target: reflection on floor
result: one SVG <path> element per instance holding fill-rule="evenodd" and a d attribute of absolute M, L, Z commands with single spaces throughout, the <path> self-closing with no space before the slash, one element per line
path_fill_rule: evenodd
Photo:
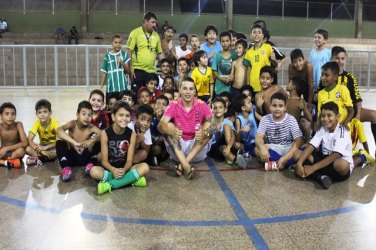
<path fill-rule="evenodd" d="M 177 178 L 172 170 L 173 161 L 168 160 L 157 167 L 151 166 L 152 170 L 147 177 L 148 188 L 129 187 L 100 196 L 96 195 L 96 181 L 82 175 L 82 167 L 74 168 L 74 176 L 71 182 L 63 183 L 59 180 L 60 165 L 54 162 L 46 163 L 39 167 L 32 167 L 21 170 L 0 168 L 0 202 L 1 206 L 0 225 L 3 230 L 0 236 L 0 249 L 129 249 L 133 248 L 148 249 L 204 248 L 209 249 L 247 249 L 260 248 L 283 249 L 373 249 L 376 243 L 376 217 L 375 213 L 376 171 L 373 166 L 355 169 L 349 181 L 332 185 L 329 190 L 324 190 L 316 183 L 299 179 L 291 171 L 266 172 L 252 159 L 244 171 L 231 166 L 209 159 L 197 165 L 199 170 L 196 180 L 190 181 L 183 177 Z M 34 104 L 39 99 L 47 97 L 52 103 L 54 117 L 63 123 L 75 118 L 76 107 L 79 101 L 88 98 L 89 89 L 41 90 L 6 90 L 0 92 L 0 102 L 11 101 L 17 106 L 17 119 L 23 121 L 27 132 L 35 118 Z M 376 101 L 372 100 L 373 93 L 362 93 L 365 107 L 375 107 Z M 365 124 L 372 154 L 375 148 L 368 124 Z"/>

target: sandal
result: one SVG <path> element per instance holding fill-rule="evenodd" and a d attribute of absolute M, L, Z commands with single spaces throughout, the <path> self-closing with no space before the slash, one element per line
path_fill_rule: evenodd
<path fill-rule="evenodd" d="M 176 176 L 179 177 L 183 175 L 183 170 L 181 164 L 177 164 L 179 165 L 175 165 L 175 168 Z"/>
<path fill-rule="evenodd" d="M 190 171 L 187 175 L 187 177 L 190 181 L 191 180 L 195 177 L 196 170 L 195 167 L 191 166 Z"/>

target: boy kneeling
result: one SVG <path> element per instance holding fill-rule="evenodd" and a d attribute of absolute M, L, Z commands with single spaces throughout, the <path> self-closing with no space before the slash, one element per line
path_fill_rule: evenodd
<path fill-rule="evenodd" d="M 322 125 L 303 152 L 297 150 L 294 154 L 294 157 L 297 161 L 297 165 L 295 171 L 298 176 L 303 177 L 310 177 L 308 178 L 318 181 L 327 190 L 330 186 L 332 181 L 343 181 L 348 179 L 354 166 L 353 164 L 352 151 L 352 144 L 349 131 L 338 123 L 340 118 L 338 105 L 333 102 L 329 102 L 322 105 L 320 118 Z M 318 147 L 321 151 L 315 151 Z"/>

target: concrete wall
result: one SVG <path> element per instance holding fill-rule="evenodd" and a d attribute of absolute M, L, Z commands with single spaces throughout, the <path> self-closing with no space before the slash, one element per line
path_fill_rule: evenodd
<path fill-rule="evenodd" d="M 324 28 L 329 31 L 330 37 L 343 38 L 350 38 L 354 37 L 354 22 L 347 20 L 336 20 L 332 22 L 328 19 L 319 19 L 291 18 L 269 17 L 259 16 L 267 22 L 269 31 L 273 36 L 302 37 L 312 37 L 314 32 L 318 28 Z M 7 19 L 12 31 L 23 32 L 52 32 L 60 22 L 66 30 L 75 25 L 80 28 L 81 15 L 80 12 L 57 12 L 53 14 L 50 12 L 36 12 L 23 14 L 19 12 L 0 12 L 0 15 Z M 93 32 L 122 32 L 127 33 L 142 23 L 143 13 L 119 12 L 117 16 L 114 12 L 90 12 L 88 18 L 88 31 Z M 172 16 L 168 13 L 156 13 L 161 24 L 166 20 L 174 26 L 178 33 L 183 32 L 202 34 L 204 29 L 207 24 L 213 24 L 217 26 L 218 30 L 222 31 L 226 29 L 226 20 L 223 15 L 215 14 L 180 14 L 176 13 Z M 257 18 L 254 16 L 234 15 L 234 29 L 249 35 L 250 25 Z M 375 22 L 364 22 L 363 27 L 363 38 L 376 39 Z"/>

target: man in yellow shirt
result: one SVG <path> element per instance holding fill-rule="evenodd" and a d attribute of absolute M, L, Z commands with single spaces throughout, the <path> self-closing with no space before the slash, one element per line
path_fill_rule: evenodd
<path fill-rule="evenodd" d="M 160 61 L 164 57 L 162 52 L 163 52 L 159 35 L 155 30 L 157 25 L 157 18 L 155 14 L 151 12 L 147 12 L 144 16 L 143 25 L 131 31 L 126 46 L 128 50 L 128 57 L 132 58 L 131 63 L 131 76 L 133 83 L 131 88 L 134 93 L 138 93 L 138 89 L 142 86 L 144 86 L 148 78 L 150 73 L 156 73 L 155 60 L 157 54 Z"/>

